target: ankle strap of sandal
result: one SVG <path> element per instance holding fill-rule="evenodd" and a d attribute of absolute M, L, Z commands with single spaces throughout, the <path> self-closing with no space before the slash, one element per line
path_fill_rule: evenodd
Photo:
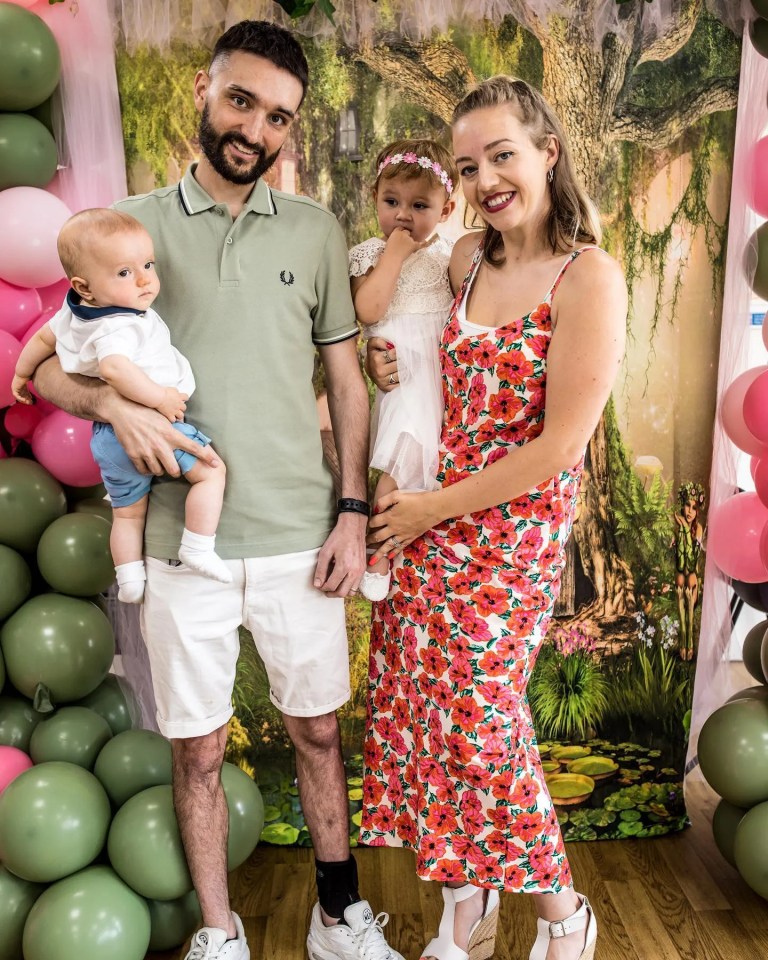
<path fill-rule="evenodd" d="M 586 897 L 583 897 L 582 905 L 575 913 L 565 919 L 548 923 L 548 930 L 550 939 L 558 939 L 566 936 L 570 934 L 584 929 L 589 924 L 589 912 L 591 908 Z"/>

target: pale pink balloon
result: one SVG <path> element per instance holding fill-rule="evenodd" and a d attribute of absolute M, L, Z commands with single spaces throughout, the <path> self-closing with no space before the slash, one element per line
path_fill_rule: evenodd
<path fill-rule="evenodd" d="M 749 156 L 749 184 L 748 201 L 753 210 L 763 217 L 768 219 L 768 137 L 762 137 L 751 149 Z"/>
<path fill-rule="evenodd" d="M 61 309 L 70 287 L 69 281 L 66 277 L 49 286 L 36 290 L 41 299 L 42 311 L 50 307 L 56 312 Z"/>
<path fill-rule="evenodd" d="M 56 311 L 51 307 L 49 307 L 44 309 L 40 315 L 30 326 L 26 331 L 21 339 L 22 346 L 25 345 L 40 328 L 53 317 Z"/>
<path fill-rule="evenodd" d="M 768 371 L 757 377 L 749 386 L 745 392 L 743 408 L 744 422 L 749 432 L 763 445 L 768 444 Z"/>
<path fill-rule="evenodd" d="M 730 578 L 751 583 L 760 583 L 768 581 L 768 568 L 761 555 L 761 537 L 768 520 L 768 510 L 754 492 L 743 492 L 734 495 L 709 511 L 707 551 L 721 571 Z"/>
<path fill-rule="evenodd" d="M 33 288 L 25 288 L 12 285 L 0 279 L 0 328 L 19 339 L 34 320 L 39 317 L 43 309 L 39 292 Z"/>
<path fill-rule="evenodd" d="M 33 405 L 27 405 L 20 403 L 15 403 L 6 410 L 4 421 L 5 428 L 11 436 L 17 439 L 30 439 L 44 414 L 37 404 Z"/>
<path fill-rule="evenodd" d="M 0 408 L 7 406 L 15 401 L 11 389 L 11 384 L 17 361 L 21 351 L 21 345 L 17 339 L 6 332 L 0 329 Z"/>
<path fill-rule="evenodd" d="M 26 770 L 31 768 L 33 765 L 31 758 L 25 753 L 16 747 L 4 745 L 0 745 L 0 795 L 4 791 L 7 786 L 18 776 Z"/>
<path fill-rule="evenodd" d="M 747 390 L 760 375 L 768 371 L 768 366 L 764 365 L 746 370 L 732 382 L 723 395 L 720 407 L 720 417 L 723 428 L 730 439 L 737 447 L 747 453 L 760 456 L 764 453 L 768 453 L 768 449 L 749 430 L 744 420 L 744 401 Z"/>
<path fill-rule="evenodd" d="M 56 410 L 44 418 L 36 428 L 32 438 L 31 445 L 35 457 L 57 480 L 66 485 L 79 487 L 95 485 L 101 481 L 100 471 L 93 458 L 90 448 L 92 429 L 92 423 L 70 415 L 62 410 Z"/>
<path fill-rule="evenodd" d="M 62 226 L 71 215 L 69 208 L 60 200 L 45 190 L 33 187 L 20 186 L 0 190 L 0 277 L 9 283 L 23 287 L 45 287 L 55 283 L 65 275 L 57 253 L 57 238 Z"/>

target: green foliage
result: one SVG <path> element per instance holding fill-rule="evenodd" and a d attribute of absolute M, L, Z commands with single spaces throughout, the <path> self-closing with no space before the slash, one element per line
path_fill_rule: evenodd
<path fill-rule="evenodd" d="M 528 685 L 528 697 L 537 734 L 541 739 L 584 740 L 598 726 L 608 707 L 608 684 L 601 671 L 601 665 L 594 655 L 583 651 L 578 651 L 566 656 L 559 653 L 548 643 L 541 651 Z"/>
<path fill-rule="evenodd" d="M 299 19 L 309 13 L 315 5 L 325 14 L 332 23 L 334 23 L 334 14 L 336 9 L 331 0 L 273 0 L 294 19 Z"/>
<path fill-rule="evenodd" d="M 475 24 L 466 27 L 456 26 L 451 31 L 451 40 L 465 55 L 476 77 L 481 80 L 499 74 L 508 74 L 520 77 L 540 89 L 543 79 L 543 55 L 540 43 L 511 16 L 506 16 L 498 27 L 488 20 L 482 22 L 482 26 Z"/>
<path fill-rule="evenodd" d="M 158 185 L 165 185 L 169 159 L 174 158 L 182 169 L 194 158 L 195 150 L 190 138 L 195 136 L 198 119 L 192 95 L 193 80 L 198 69 L 207 66 L 211 55 L 207 49 L 172 43 L 168 56 L 159 56 L 155 50 L 140 48 L 131 56 L 124 50 L 118 50 L 116 62 L 126 160 L 129 169 L 138 160 L 144 160 L 151 167 Z"/>
<path fill-rule="evenodd" d="M 633 469 L 616 476 L 616 481 L 612 487 L 615 528 L 620 545 L 622 556 L 629 565 L 639 592 L 644 593 L 650 584 L 658 581 L 671 582 L 673 571 L 673 561 L 671 548 L 674 532 L 670 506 L 671 483 L 664 482 L 660 473 L 655 475 L 647 490 Z"/>

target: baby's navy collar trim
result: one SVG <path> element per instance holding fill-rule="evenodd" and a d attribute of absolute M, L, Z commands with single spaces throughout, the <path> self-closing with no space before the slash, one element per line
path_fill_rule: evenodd
<path fill-rule="evenodd" d="M 67 305 L 75 316 L 80 319 L 86 321 L 90 321 L 117 314 L 132 314 L 140 316 L 146 312 L 132 308 L 112 306 L 104 307 L 91 307 L 84 304 L 79 296 L 74 289 L 70 288 L 66 298 Z"/>

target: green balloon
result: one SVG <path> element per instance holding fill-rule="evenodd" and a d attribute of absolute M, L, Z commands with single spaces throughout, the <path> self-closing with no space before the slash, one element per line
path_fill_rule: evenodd
<path fill-rule="evenodd" d="M 228 870 L 233 870 L 248 859 L 256 846 L 264 826 L 264 806 L 262 796 L 258 787 L 251 777 L 238 767 L 230 763 L 223 763 L 221 778 L 229 813 L 229 825 L 227 859 Z"/>
<path fill-rule="evenodd" d="M 742 650 L 742 658 L 745 667 L 752 677 L 759 682 L 764 684 L 768 682 L 762 668 L 761 659 L 761 652 L 763 639 L 768 629 L 768 620 L 762 620 L 749 630 L 744 640 Z"/>
<path fill-rule="evenodd" d="M 732 805 L 725 800 L 721 800 L 713 813 L 712 827 L 714 840 L 721 854 L 731 865 L 735 867 L 734 848 L 736 829 L 747 811 L 743 808 Z"/>
<path fill-rule="evenodd" d="M 742 699 L 727 703 L 714 712 L 705 722 L 699 735 L 698 755 L 703 775 L 715 792 L 735 806 L 749 808 L 768 799 L 768 701 L 753 699 Z"/>
<path fill-rule="evenodd" d="M 59 50 L 53 34 L 41 18 L 13 4 L 0 3 L 0 111 L 24 111 L 39 105 L 52 94 L 58 83 L 61 67 Z"/>
<path fill-rule="evenodd" d="M 106 488 L 101 482 L 91 486 L 78 487 L 63 485 L 63 487 L 70 510 L 74 510 L 75 505 L 79 502 L 88 499 L 98 499 L 103 500 L 106 494 Z"/>
<path fill-rule="evenodd" d="M 20 692 L 31 699 L 47 693 L 55 704 L 78 700 L 92 692 L 106 677 L 115 654 L 114 636 L 108 619 L 96 605 L 88 601 L 54 594 L 44 594 L 31 598 L 8 619 L 0 631 L 0 641 L 9 679 Z"/>
<path fill-rule="evenodd" d="M 82 706 L 69 706 L 60 708 L 53 716 L 39 723 L 33 732 L 30 743 L 30 755 L 34 763 L 57 761 L 72 763 L 91 771 L 102 747 L 112 738 L 112 731 L 107 721 L 94 711 Z"/>
<path fill-rule="evenodd" d="M 37 563 L 43 577 L 54 590 L 65 594 L 82 597 L 89 597 L 106 591 L 115 579 L 115 572 L 109 544 L 111 526 L 101 517 L 84 513 L 71 513 L 59 518 L 49 525 L 41 536 L 37 550 Z"/>
<path fill-rule="evenodd" d="M 6 678 L 4 660 L 0 649 L 0 690 L 1 692 L 5 684 L 5 680 Z"/>
<path fill-rule="evenodd" d="M 111 524 L 113 520 L 113 515 L 111 506 L 109 502 L 103 499 L 95 498 L 88 498 L 72 503 L 71 513 L 76 514 L 84 513 L 99 516 Z"/>
<path fill-rule="evenodd" d="M 768 57 L 768 20 L 761 17 L 759 17 L 751 23 L 749 31 L 751 40 L 753 45 L 759 54 L 764 57 Z"/>
<path fill-rule="evenodd" d="M 22 937 L 25 923 L 32 906 L 45 888 L 43 884 L 33 884 L 16 876 L 0 865 L 0 960 L 22 960 Z"/>
<path fill-rule="evenodd" d="M 0 620 L 5 619 L 24 602 L 31 590 L 32 582 L 30 569 L 23 557 L 10 547 L 0 545 Z"/>
<path fill-rule="evenodd" d="M 61 485 L 36 461 L 14 457 L 0 460 L 0 542 L 22 552 L 31 552 L 36 549 L 39 538 L 47 526 L 66 512 L 66 500 Z M 0 4 L 0 38 L 2 35 L 2 8 L 9 4 Z M 0 54 L 0 77 L 2 74 L 2 58 Z M 0 53 L 4 43 L 0 39 Z M 3 82 L 0 78 L 0 91 Z"/>
<path fill-rule="evenodd" d="M 28 112 L 33 118 L 42 123 L 51 135 L 55 136 L 53 117 L 53 95 L 35 107 L 30 109 Z"/>
<path fill-rule="evenodd" d="M 768 802 L 763 802 L 749 810 L 737 826 L 734 847 L 735 864 L 744 881 L 759 895 L 768 899 Z"/>
<path fill-rule="evenodd" d="M 201 924 L 201 910 L 197 895 L 194 890 L 181 898 L 169 901 L 147 900 L 151 922 L 150 950 L 164 951 L 175 948 L 183 944 Z"/>
<path fill-rule="evenodd" d="M 41 895 L 31 910 L 24 930 L 23 947 L 25 960 L 144 960 L 151 932 L 149 910 L 142 898 L 124 884 L 108 866 L 92 866 L 54 884 Z"/>
<path fill-rule="evenodd" d="M 35 711 L 31 702 L 18 697 L 0 696 L 0 745 L 4 745 L 16 747 L 24 752 L 28 753 L 32 733 L 38 724 L 43 718 L 43 714 Z"/>
<path fill-rule="evenodd" d="M 132 712 L 138 712 L 138 708 L 130 692 L 126 695 L 127 681 L 120 682 L 114 674 L 109 674 L 101 684 L 91 693 L 79 701 L 75 705 L 89 708 L 101 716 L 108 722 L 113 735 L 119 734 L 130 729 L 132 725 Z"/>
<path fill-rule="evenodd" d="M 736 700 L 753 699 L 768 701 L 768 685 L 760 684 L 742 690 L 731 696 L 727 702 L 731 702 Z"/>
<path fill-rule="evenodd" d="M 118 734 L 103 747 L 96 761 L 94 773 L 103 785 L 115 807 L 120 807 L 132 797 L 153 786 L 170 785 L 172 780 L 172 754 L 170 742 L 157 733 L 147 730 L 130 730 Z"/>
<path fill-rule="evenodd" d="M 171 785 L 160 785 L 145 790 L 128 799 L 115 815 L 108 836 L 108 851 L 110 862 L 117 873 L 133 890 L 150 899 L 175 900 L 187 894 L 193 886 L 186 860 L 174 808 Z"/>
<path fill-rule="evenodd" d="M 44 125 L 33 117 L 23 113 L 15 114 L 0 114 L 0 189 L 19 186 L 43 188 L 49 184 L 56 172 L 57 162 L 57 151 L 56 144 L 51 134 Z"/>
<path fill-rule="evenodd" d="M 34 766 L 14 779 L 0 796 L 0 860 L 16 875 L 33 882 L 53 882 L 87 866 L 101 852 L 107 833 L 111 812 L 107 795 L 94 775 L 73 763 L 51 762 Z"/>

